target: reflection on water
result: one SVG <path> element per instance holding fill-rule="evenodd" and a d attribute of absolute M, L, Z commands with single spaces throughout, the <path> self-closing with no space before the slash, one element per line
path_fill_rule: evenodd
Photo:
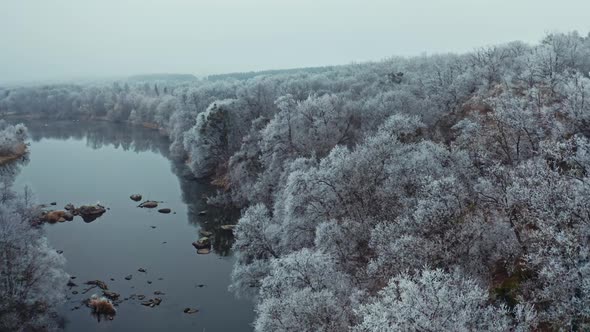
<path fill-rule="evenodd" d="M 121 124 L 116 124 L 100 121 L 59 121 L 48 123 L 41 121 L 24 122 L 29 129 L 32 142 L 38 142 L 43 139 L 73 140 L 85 140 L 88 147 L 97 150 L 106 146 L 138 153 L 149 151 L 163 156 L 169 159 L 169 142 L 165 136 L 155 130 Z M 195 179 L 186 164 L 179 161 L 171 161 L 171 172 L 178 177 L 182 194 L 182 200 L 187 206 L 187 214 L 189 222 L 199 226 L 204 230 L 212 232 L 213 247 L 218 254 L 225 256 L 230 255 L 233 242 L 232 233 L 221 229 L 220 225 L 234 224 L 239 215 L 239 211 L 215 208 L 206 204 L 206 198 L 214 192 L 215 188 L 206 181 Z M 203 218 L 199 213 L 207 209 L 207 218 Z M 19 169 L 23 163 L 13 163 L 15 168 Z M 25 159 L 28 163 L 28 154 Z"/>
<path fill-rule="evenodd" d="M 77 217 L 73 221 L 46 226 L 48 238 L 53 247 L 63 252 L 67 260 L 67 272 L 76 277 L 69 291 L 68 301 L 61 311 L 66 320 L 65 326 L 68 331 L 192 330 L 201 331 L 250 331 L 253 318 L 253 307 L 251 301 L 235 299 L 227 290 L 233 261 L 231 250 L 233 233 L 220 229 L 222 225 L 235 223 L 238 212 L 212 208 L 206 205 L 206 196 L 212 194 L 214 189 L 208 183 L 195 180 L 184 163 L 169 160 L 167 139 L 154 130 L 104 122 L 54 122 L 46 124 L 37 121 L 26 123 L 32 137 L 29 165 L 12 166 L 15 175 L 21 167 L 16 186 L 31 185 L 40 203 L 56 202 L 59 209 L 70 202 L 76 206 L 99 203 L 109 208 L 105 214 L 91 223 L 86 224 Z M 100 288 L 84 292 L 83 282 L 96 279 L 105 281 L 109 289 L 122 295 L 114 320 L 97 322 L 90 314 L 90 310 L 81 304 L 95 292 L 100 295 Z M 143 194 L 143 198 L 162 202 L 161 207 L 170 208 L 174 213 L 161 214 L 155 209 L 141 209 L 128 196 L 135 193 Z M 197 255 L 192 243 L 200 237 L 199 231 L 212 232 L 213 252 L 208 255 Z M 157 297 L 161 298 L 163 303 L 152 308 L 140 303 Z M 184 314 L 184 308 L 196 308 L 200 311 L 195 314 Z M 137 272 L 141 268 L 147 272 Z"/>

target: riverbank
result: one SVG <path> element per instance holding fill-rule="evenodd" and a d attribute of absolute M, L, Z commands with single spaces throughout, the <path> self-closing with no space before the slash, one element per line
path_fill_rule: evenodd
<path fill-rule="evenodd" d="M 15 152 L 11 154 L 7 155 L 0 155 L 0 166 L 4 165 L 20 158 L 26 154 L 28 152 L 26 144 L 19 144 L 17 147 Z"/>

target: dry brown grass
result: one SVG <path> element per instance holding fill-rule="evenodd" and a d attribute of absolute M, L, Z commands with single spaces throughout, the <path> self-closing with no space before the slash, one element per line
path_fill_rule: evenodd
<path fill-rule="evenodd" d="M 11 154 L 7 155 L 4 155 L 0 156 L 0 165 L 3 165 L 10 162 L 20 158 L 21 157 L 27 153 L 27 147 L 26 145 L 21 143 L 17 147 L 15 152 Z"/>
<path fill-rule="evenodd" d="M 227 191 L 231 188 L 231 183 L 228 175 L 227 173 L 225 174 L 219 175 L 214 177 L 211 182 L 212 185 L 219 187 L 226 191 Z"/>
<path fill-rule="evenodd" d="M 215 173 L 212 177 L 211 184 L 218 187 L 223 189 L 224 191 L 228 191 L 231 187 L 231 180 L 229 174 L 229 163 L 228 161 L 224 163 L 220 165 L 219 165 Z"/>

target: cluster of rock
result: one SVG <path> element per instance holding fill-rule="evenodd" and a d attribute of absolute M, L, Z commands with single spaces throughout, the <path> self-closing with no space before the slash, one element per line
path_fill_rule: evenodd
<path fill-rule="evenodd" d="M 143 208 L 148 208 L 150 209 L 158 207 L 159 202 L 151 200 L 147 200 L 138 205 L 138 207 Z M 134 194 L 130 196 L 130 199 L 137 202 L 142 200 L 142 195 L 138 194 Z M 165 214 L 167 214 L 171 213 L 171 209 L 167 208 L 160 208 L 162 209 L 158 209 L 158 212 Z"/>
<path fill-rule="evenodd" d="M 197 253 L 200 254 L 209 254 L 211 250 L 211 242 L 209 237 L 203 236 L 205 237 L 201 237 L 198 241 L 193 242 L 193 246 L 197 249 Z"/>
<path fill-rule="evenodd" d="M 92 313 L 99 317 L 105 317 L 112 321 L 116 312 L 115 307 L 122 303 L 123 301 L 136 299 L 139 300 L 141 305 L 147 306 L 152 308 L 161 304 L 163 300 L 159 297 L 155 297 L 147 300 L 145 295 L 139 295 L 133 294 L 127 298 L 121 300 L 121 296 L 119 293 L 109 290 L 108 285 L 104 282 L 100 280 L 90 280 L 84 283 L 89 286 L 82 291 L 82 295 L 90 291 L 90 290 L 98 288 L 102 290 L 102 296 L 95 294 L 81 303 L 92 309 Z M 72 280 L 76 278 L 72 276 L 67 285 L 70 289 L 78 286 Z M 166 294 L 158 290 L 154 291 L 154 295 L 159 296 Z M 144 273 L 148 272 L 145 269 L 141 268 L 137 270 Z M 72 294 L 78 294 L 78 291 L 72 291 Z M 72 310 L 78 309 L 80 307 L 74 307 Z M 129 280 L 132 278 L 126 279 Z"/>
<path fill-rule="evenodd" d="M 165 294 L 160 291 L 155 291 L 153 298 L 146 299 L 146 295 L 139 295 L 133 294 L 123 299 L 119 293 L 109 290 L 107 284 L 100 280 L 90 280 L 85 283 L 88 287 L 81 291 L 83 295 L 93 289 L 99 288 L 102 292 L 101 296 L 95 294 L 81 303 L 92 309 L 92 313 L 100 318 L 103 316 L 112 321 L 116 313 L 115 307 L 124 301 L 135 299 L 139 300 L 141 305 L 153 308 L 160 305 L 163 301 L 160 296 Z M 96 219 L 106 212 L 106 208 L 100 204 L 92 205 L 84 205 L 77 208 L 71 204 L 67 204 L 63 210 L 55 210 L 43 211 L 39 218 L 40 222 L 56 223 L 74 220 L 75 215 L 83 218 L 85 222 L 90 222 Z M 192 244 L 197 250 L 197 254 L 210 254 L 212 246 L 211 239 L 213 232 L 204 230 L 200 230 L 201 237 Z M 157 208 L 160 202 L 151 200 L 145 200 L 137 207 L 152 209 Z M 198 309 L 186 307 L 183 312 L 187 314 L 194 314 L 200 311 Z M 130 195 L 131 200 L 138 202 L 142 201 L 143 197 L 139 194 Z M 233 231 L 234 225 L 222 225 L 221 229 L 227 231 Z M 173 212 L 168 208 L 162 208 L 157 211 L 166 214 Z M 72 277 L 67 286 L 71 288 L 78 286 L 72 281 L 76 277 Z M 140 267 L 137 272 L 147 273 L 146 269 Z M 133 276 L 129 275 L 123 278 L 130 281 Z M 208 211 L 200 211 L 198 215 L 205 215 Z M 79 292 L 75 290 L 71 294 L 78 294 Z M 53 201 L 50 205 L 57 205 Z M 74 307 L 72 310 L 78 309 L 80 307 Z M 147 281 L 149 285 L 153 282 Z M 205 285 L 199 285 L 200 288 Z"/>
<path fill-rule="evenodd" d="M 199 232 L 201 236 L 198 240 L 191 244 L 197 249 L 197 254 L 208 254 L 211 252 L 212 244 L 211 240 L 214 234 L 213 232 L 203 229 L 202 228 Z M 220 230 L 228 232 L 233 232 L 236 226 L 237 225 L 231 224 L 220 225 Z M 201 211 L 198 215 L 205 215 L 207 211 Z"/>
<path fill-rule="evenodd" d="M 42 211 L 40 216 L 38 218 L 40 222 L 45 222 L 53 224 L 59 222 L 72 221 L 74 218 L 74 216 L 80 216 L 86 222 L 91 222 L 101 216 L 106 212 L 106 208 L 100 204 L 92 205 L 84 205 L 77 208 L 71 204 L 67 204 L 64 208 L 64 210 L 56 210 Z M 56 205 L 53 202 L 52 205 Z"/>
<path fill-rule="evenodd" d="M 159 305 L 162 301 L 162 299 L 158 297 L 155 297 L 155 298 L 144 301 L 141 302 L 141 305 L 147 306 L 152 308 Z"/>

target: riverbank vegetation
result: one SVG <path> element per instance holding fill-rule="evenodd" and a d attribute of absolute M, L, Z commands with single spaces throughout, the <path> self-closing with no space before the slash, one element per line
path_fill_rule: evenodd
<path fill-rule="evenodd" d="M 28 132 L 26 127 L 22 124 L 12 125 L 8 125 L 4 120 L 0 120 L 0 165 L 13 161 L 25 155 L 27 151 L 25 142 L 28 138 Z"/>
<path fill-rule="evenodd" d="M 589 187 L 590 147 L 590 38 L 571 33 L 547 35 L 537 46 L 516 42 L 476 50 L 469 53 L 386 59 L 380 62 L 264 73 L 226 75 L 191 81 L 135 80 L 102 85 L 62 85 L 0 89 L 0 113 L 46 119 L 104 119 L 159 128 L 169 136 L 171 156 L 187 162 L 196 177 L 212 177 L 224 187 L 209 202 L 237 206 L 244 210 L 235 231 L 236 263 L 231 287 L 237 294 L 254 295 L 257 302 L 256 331 L 373 331 L 441 329 L 450 330 L 582 330 L 590 328 L 590 266 Z"/>
<path fill-rule="evenodd" d="M 34 226 L 40 211 L 36 206 L 31 192 L 26 188 L 22 193 L 14 192 L 13 187 L 13 182 L 21 167 L 22 161 L 15 161 L 8 164 L 0 166 L 0 299 L 0 331 L 55 331 L 60 327 L 60 319 L 57 313 L 58 307 L 65 299 L 65 290 L 69 277 L 64 271 L 65 259 L 49 245 L 42 228 Z"/>

